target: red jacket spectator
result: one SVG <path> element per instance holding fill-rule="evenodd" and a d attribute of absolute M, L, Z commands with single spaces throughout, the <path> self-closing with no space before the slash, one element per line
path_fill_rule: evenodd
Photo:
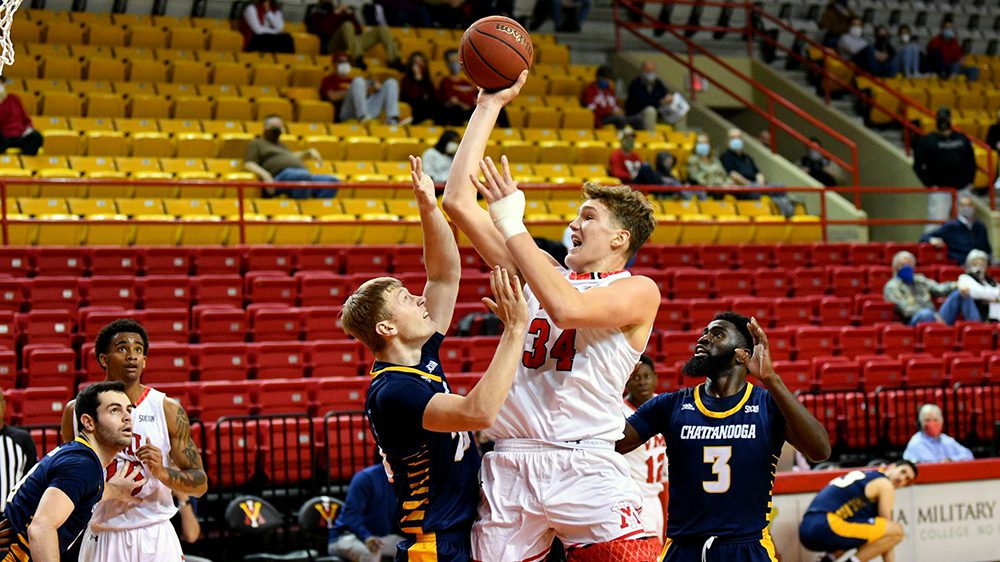
<path fill-rule="evenodd" d="M 475 107 L 478 94 L 478 88 L 461 75 L 450 75 L 442 78 L 439 88 L 438 96 L 442 103 L 448 105 L 450 100 L 454 97 L 462 104 L 470 108 Z"/>
<path fill-rule="evenodd" d="M 631 182 L 638 172 L 643 163 L 639 155 L 635 151 L 626 152 L 621 148 L 617 148 L 611 154 L 609 163 L 611 175 L 625 182 Z"/>
<path fill-rule="evenodd" d="M 943 65 L 950 65 L 959 62 L 965 54 L 958 40 L 953 36 L 949 39 L 938 33 L 929 43 L 927 49 L 929 54 L 935 51 L 939 53 L 940 61 Z"/>
<path fill-rule="evenodd" d="M 596 81 L 588 85 L 581 96 L 581 103 L 594 113 L 595 123 L 595 127 L 600 127 L 604 125 L 604 119 L 608 116 L 619 112 L 620 110 L 615 94 L 614 85 L 610 82 L 607 88 L 601 88 Z"/>
<path fill-rule="evenodd" d="M 11 138 L 24 136 L 27 129 L 33 128 L 32 121 L 25 111 L 21 101 L 16 95 L 11 94 L 7 94 L 0 103 L 0 134 L 4 137 Z"/>

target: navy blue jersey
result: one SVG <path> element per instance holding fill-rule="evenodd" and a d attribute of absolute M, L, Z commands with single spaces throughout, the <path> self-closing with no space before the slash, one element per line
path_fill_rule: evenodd
<path fill-rule="evenodd" d="M 768 523 L 776 464 L 785 439 L 785 419 L 767 390 L 746 383 L 745 389 L 730 397 L 719 399 L 707 395 L 704 385 L 654 397 L 641 406 L 628 420 L 643 443 L 658 433 L 666 438 L 668 464 L 670 468 L 667 536 L 672 539 L 708 537 L 737 538 L 758 536 Z"/>
<path fill-rule="evenodd" d="M 824 513 L 832 513 L 842 519 L 849 521 L 866 522 L 878 515 L 877 504 L 871 501 L 865 494 L 865 488 L 870 482 L 879 478 L 888 478 L 885 474 L 878 470 L 865 471 L 855 470 L 833 480 L 817 494 L 808 507 L 806 514 Z"/>
<path fill-rule="evenodd" d="M 50 487 L 59 489 L 73 502 L 74 508 L 70 516 L 58 530 L 60 552 L 65 553 L 83 532 L 90 520 L 94 508 L 102 496 L 104 488 L 104 472 L 99 458 L 89 443 L 79 437 L 73 441 L 64 444 L 50 452 L 29 472 L 9 497 L 4 516 L 10 523 L 15 532 L 20 535 L 17 548 L 31 547 L 27 543 L 26 530 L 45 491 Z M 24 553 L 30 558 L 30 552 Z"/>
<path fill-rule="evenodd" d="M 439 350 L 444 336 L 436 333 L 423 345 L 420 363 L 414 366 L 402 366 L 376 361 L 372 370 L 373 381 L 368 391 L 365 406 L 375 438 L 388 463 L 397 499 L 400 528 L 405 535 L 417 535 L 452 530 L 469 530 L 476 515 L 479 493 L 478 473 L 480 466 L 480 455 L 469 432 L 445 433 L 427 431 L 422 424 L 423 414 L 428 403 L 436 393 L 451 393 L 439 360 Z"/>

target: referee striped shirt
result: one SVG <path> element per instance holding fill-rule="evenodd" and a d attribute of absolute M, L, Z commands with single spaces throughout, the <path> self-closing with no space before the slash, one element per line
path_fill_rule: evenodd
<path fill-rule="evenodd" d="M 11 491 L 37 462 L 37 454 L 35 445 L 29 433 L 25 430 L 5 425 L 0 430 L 0 514 L 6 507 L 7 499 Z"/>

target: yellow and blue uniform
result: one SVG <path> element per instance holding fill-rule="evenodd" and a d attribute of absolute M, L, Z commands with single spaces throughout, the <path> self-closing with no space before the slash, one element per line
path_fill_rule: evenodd
<path fill-rule="evenodd" d="M 878 470 L 866 471 L 857 470 L 832 480 L 810 503 L 799 529 L 800 540 L 806 548 L 819 552 L 841 551 L 859 547 L 867 543 L 881 538 L 885 533 L 888 522 L 885 518 L 878 517 L 877 504 L 867 497 L 864 490 L 869 483 L 880 478 L 888 478 L 885 474 Z"/>
<path fill-rule="evenodd" d="M 774 547 L 768 529 L 776 464 L 784 442 L 786 422 L 779 408 L 766 390 L 747 383 L 736 395 L 723 398 L 708 396 L 704 385 L 656 396 L 645 403 L 628 420 L 643 443 L 659 432 L 665 436 L 670 470 L 667 540 L 660 560 L 668 562 L 699 562 L 703 561 L 754 562 L 776 561 Z"/>
<path fill-rule="evenodd" d="M 11 493 L 4 514 L 14 533 L 14 538 L 1 562 L 27 562 L 31 560 L 30 546 L 27 536 L 27 530 L 43 495 L 48 488 L 58 488 L 75 504 L 72 513 L 57 530 L 60 552 L 65 553 L 82 534 L 90 520 L 94 508 L 102 496 L 104 488 L 104 472 L 99 458 L 90 444 L 80 437 L 57 448 L 44 457 L 24 478 Z"/>
<path fill-rule="evenodd" d="M 387 462 L 397 499 L 400 530 L 406 538 L 398 546 L 396 560 L 400 562 L 466 562 L 471 558 L 470 532 L 479 501 L 480 454 L 470 432 L 441 433 L 424 430 L 422 421 L 425 408 L 436 393 L 451 393 L 440 362 L 439 352 L 444 336 L 436 333 L 422 346 L 420 363 L 414 366 L 401 366 L 376 360 L 371 373 L 373 380 L 367 394 L 365 406 L 373 432 Z"/>

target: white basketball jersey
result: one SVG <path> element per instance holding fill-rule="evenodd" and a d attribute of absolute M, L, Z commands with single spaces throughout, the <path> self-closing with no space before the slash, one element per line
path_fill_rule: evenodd
<path fill-rule="evenodd" d="M 529 287 L 524 288 L 531 320 L 525 340 L 524 350 L 512 387 L 495 423 L 485 434 L 493 440 L 513 438 L 534 439 L 552 442 L 569 442 L 585 440 L 600 440 L 614 442 L 623 437 L 625 419 L 621 414 L 620 404 L 625 385 L 641 354 L 633 349 L 621 329 L 583 328 L 565 331 L 554 324 Z M 626 272 L 576 274 L 560 268 L 573 286 L 582 293 L 593 287 L 606 286 L 631 275 Z"/>
<path fill-rule="evenodd" d="M 642 491 L 643 496 L 656 496 L 663 491 L 663 485 L 668 479 L 668 473 L 665 438 L 662 434 L 656 434 L 641 446 L 623 456 L 629 465 L 631 475 Z M 632 415 L 636 410 L 627 400 L 623 400 L 622 412 L 626 417 Z"/>
<path fill-rule="evenodd" d="M 115 460 L 106 467 L 106 481 L 124 478 L 137 487 L 141 484 L 141 488 L 135 495 L 142 499 L 142 503 L 108 519 L 91 522 L 102 530 L 122 530 L 142 528 L 158 522 L 171 519 L 177 512 L 170 489 L 165 485 L 150 475 L 135 453 L 149 438 L 150 442 L 161 450 L 164 466 L 174 467 L 170 457 L 171 445 L 163 405 L 166 394 L 147 386 L 145 391 L 136 402 L 131 414 L 133 429 L 133 443 L 115 456 Z"/>

